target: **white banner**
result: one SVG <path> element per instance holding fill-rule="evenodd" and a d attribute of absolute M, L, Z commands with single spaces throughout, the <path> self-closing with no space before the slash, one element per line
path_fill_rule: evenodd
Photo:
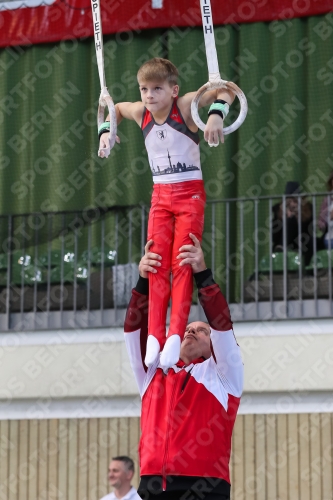
<path fill-rule="evenodd" d="M 52 4 L 57 0 L 12 0 L 8 1 L 8 0 L 4 1 L 0 0 L 0 11 L 11 10 L 13 10 L 23 8 L 33 8 L 41 6 L 47 6 Z"/>

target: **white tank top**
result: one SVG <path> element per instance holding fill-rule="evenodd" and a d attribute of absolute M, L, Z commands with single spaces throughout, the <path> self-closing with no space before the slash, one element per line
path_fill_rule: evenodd
<path fill-rule="evenodd" d="M 169 114 L 165 122 L 161 125 L 156 124 L 152 115 L 145 107 L 144 109 L 141 127 L 144 137 L 154 183 L 161 183 L 165 184 L 182 182 L 192 180 L 202 180 L 202 174 L 200 161 L 199 140 L 199 134 L 191 131 L 187 126 L 183 118 L 177 105 L 177 97 L 172 106 Z"/>

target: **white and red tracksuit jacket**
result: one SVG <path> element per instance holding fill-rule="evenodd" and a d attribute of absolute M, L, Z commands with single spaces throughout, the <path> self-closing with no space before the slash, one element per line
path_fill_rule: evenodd
<path fill-rule="evenodd" d="M 141 428 L 142 432 L 139 448 L 141 485 L 160 480 L 164 490 L 180 490 L 187 489 L 191 483 L 199 478 L 220 479 L 220 488 L 216 490 L 226 494 L 230 491 L 229 464 L 232 431 L 240 401 L 243 385 L 243 365 L 240 350 L 233 332 L 228 305 L 219 287 L 214 281 L 210 269 L 194 275 L 199 291 L 199 298 L 211 328 L 212 356 L 208 359 L 201 358 L 195 360 L 189 365 L 185 365 L 181 360 L 165 374 L 159 365 L 159 361 L 148 369 L 144 364 L 147 329 L 148 299 L 148 280 L 140 278 L 137 285 L 133 290 L 125 321 L 125 341 L 142 400 Z"/>

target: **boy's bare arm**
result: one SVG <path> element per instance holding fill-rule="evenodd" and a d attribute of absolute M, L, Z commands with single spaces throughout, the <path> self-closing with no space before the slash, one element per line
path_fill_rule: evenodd
<path fill-rule="evenodd" d="M 122 102 L 115 105 L 117 120 L 117 126 L 121 122 L 123 118 L 136 121 L 140 127 L 141 123 L 144 106 L 143 106 L 142 102 L 134 102 L 136 103 L 128 102 Z M 109 122 L 109 114 L 105 120 Z"/>
<path fill-rule="evenodd" d="M 227 89 L 216 89 L 218 90 L 207 91 L 201 98 L 198 105 L 199 109 L 203 107 L 211 105 L 216 99 L 220 99 L 226 101 L 230 105 L 234 102 L 235 96 L 233 92 Z M 185 112 L 186 111 L 190 112 L 191 103 L 197 92 L 190 92 L 179 98 L 178 103 L 183 114 L 183 108 Z"/>
<path fill-rule="evenodd" d="M 123 118 L 136 121 L 140 127 L 141 126 L 142 114 L 143 114 L 144 106 L 142 102 L 122 102 L 115 105 L 117 117 L 117 124 L 119 124 Z"/>
<path fill-rule="evenodd" d="M 141 127 L 141 123 L 144 106 L 143 106 L 142 102 L 134 102 L 136 103 L 128 102 L 123 102 L 121 103 L 117 103 L 115 106 L 117 121 L 117 126 L 121 122 L 123 118 L 136 121 L 136 122 Z M 100 136 L 100 149 L 108 147 L 108 142 L 109 132 L 106 132 Z M 116 136 L 116 142 L 120 144 L 120 140 L 118 136 Z M 105 120 L 108 121 L 110 120 L 109 114 Z"/>
<path fill-rule="evenodd" d="M 208 118 L 206 128 L 205 127 L 204 139 L 212 146 L 217 146 L 219 142 L 224 143 L 223 128 L 223 119 L 217 115 L 213 115 Z M 225 89 L 219 89 L 211 91 L 207 91 L 200 100 L 199 104 L 199 108 L 211 105 L 216 99 L 220 99 L 226 101 L 230 106 L 236 97 L 232 91 Z M 193 120 L 191 113 L 191 104 L 193 99 L 196 94 L 195 92 L 190 92 L 179 98 L 178 105 L 188 127 L 194 132 L 198 129 Z"/>

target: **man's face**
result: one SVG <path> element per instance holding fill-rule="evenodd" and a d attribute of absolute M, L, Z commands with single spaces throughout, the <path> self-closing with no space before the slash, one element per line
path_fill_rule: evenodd
<path fill-rule="evenodd" d="M 128 470 L 126 465 L 123 461 L 112 460 L 109 466 L 109 472 L 108 476 L 110 484 L 113 488 L 119 489 L 126 484 L 130 484 L 133 475 L 132 471 Z"/>
<path fill-rule="evenodd" d="M 165 81 L 153 81 L 147 82 L 139 81 L 139 87 L 141 95 L 141 99 L 144 105 L 150 112 L 155 113 L 160 111 L 169 110 L 169 109 L 174 97 L 178 95 L 179 88 L 178 85 L 171 85 Z"/>
<path fill-rule="evenodd" d="M 186 328 L 184 338 L 181 345 L 180 358 L 189 358 L 193 360 L 202 356 L 206 359 L 211 356 L 210 339 L 210 328 L 208 324 L 200 321 L 189 323 L 189 325 Z"/>
<path fill-rule="evenodd" d="M 298 199 L 295 197 L 288 197 L 286 200 L 286 207 L 289 212 L 293 214 L 296 213 L 297 213 L 298 205 Z"/>

